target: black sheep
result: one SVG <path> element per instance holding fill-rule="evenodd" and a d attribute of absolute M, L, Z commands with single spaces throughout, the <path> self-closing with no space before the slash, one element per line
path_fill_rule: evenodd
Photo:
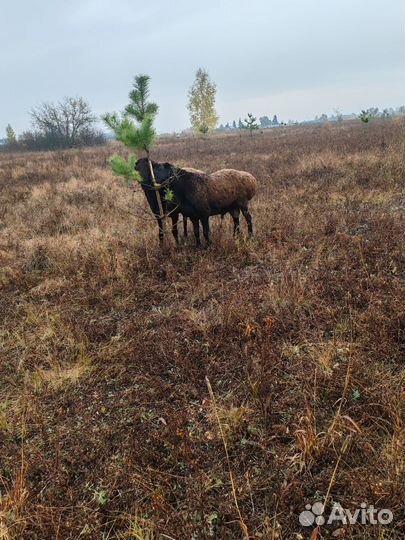
<path fill-rule="evenodd" d="M 149 165 L 147 158 L 141 158 L 136 163 L 135 169 L 139 172 L 142 179 L 141 186 L 147 199 L 149 205 L 157 221 L 159 230 L 159 239 L 161 245 L 163 241 L 163 229 L 156 192 L 156 190 L 153 186 L 153 182 L 151 177 Z M 178 221 L 180 212 L 179 205 L 166 199 L 168 187 L 164 186 L 160 190 L 161 201 L 164 214 L 170 216 L 172 223 L 172 233 L 175 239 L 176 244 L 179 244 L 178 233 Z M 184 236 L 187 237 L 187 219 L 183 214 L 183 224 Z"/>

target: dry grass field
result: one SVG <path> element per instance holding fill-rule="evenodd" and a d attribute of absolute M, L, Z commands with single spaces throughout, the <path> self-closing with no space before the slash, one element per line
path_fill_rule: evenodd
<path fill-rule="evenodd" d="M 258 178 L 261 190 L 251 206 L 256 233 L 252 240 L 232 238 L 232 219 L 212 218 L 213 247 L 197 251 L 191 237 L 186 245 L 159 250 L 156 225 L 139 188 L 133 191 L 110 173 L 107 162 L 113 147 L 59 152 L 0 154 L 0 540 L 164 540 L 243 539 L 244 529 L 252 539 L 308 539 L 313 529 L 300 527 L 298 517 L 308 503 L 327 500 L 327 509 L 335 502 L 354 511 L 362 502 L 393 510 L 393 525 L 322 527 L 311 535 L 315 538 L 399 539 L 404 537 L 405 447 L 404 278 L 404 125 L 398 120 L 275 129 L 249 137 L 230 136 L 161 138 L 154 148 L 153 158 L 212 171 L 226 167 L 248 170 Z M 211 383 L 215 400 L 208 390 L 206 376 Z"/>

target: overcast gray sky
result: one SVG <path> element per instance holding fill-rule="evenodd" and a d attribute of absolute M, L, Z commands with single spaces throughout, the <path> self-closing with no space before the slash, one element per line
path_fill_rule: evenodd
<path fill-rule="evenodd" d="M 403 0 L 177 0 L 39 0 L 0 0 L 0 138 L 9 121 L 18 133 L 30 126 L 29 109 L 43 101 L 56 101 L 66 95 L 84 96 L 97 114 L 124 108 L 134 74 L 147 73 L 152 77 L 152 97 L 161 106 L 157 122 L 158 130 L 168 132 L 185 128 L 189 125 L 186 107 L 188 90 L 199 67 L 205 68 L 217 85 L 217 110 L 222 123 L 245 116 L 248 111 L 258 116 L 278 114 L 279 119 L 307 119 L 323 113 L 331 114 L 336 107 L 349 114 L 371 106 L 387 107 L 405 104 L 405 37 Z"/>

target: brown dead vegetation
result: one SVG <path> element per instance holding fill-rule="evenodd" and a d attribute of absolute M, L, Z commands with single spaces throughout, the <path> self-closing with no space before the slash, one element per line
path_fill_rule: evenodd
<path fill-rule="evenodd" d="M 251 204 L 256 228 L 253 240 L 233 239 L 231 219 L 212 218 L 214 245 L 203 253 L 188 245 L 160 252 L 154 222 L 140 188 L 133 192 L 111 175 L 106 164 L 111 147 L 36 154 L 5 154 L 0 156 L 0 536 L 1 540 L 112 539 L 234 539 L 243 537 L 235 497 L 250 538 L 277 539 L 307 538 L 310 533 L 299 526 L 298 516 L 307 503 L 329 499 L 353 510 L 363 502 L 394 511 L 394 525 L 384 531 L 379 526 L 344 530 L 347 538 L 400 538 L 404 530 L 405 448 L 404 287 L 404 125 L 395 121 L 275 129 L 253 137 L 169 138 L 158 141 L 153 158 L 212 172 L 226 167 L 249 171 L 259 180 L 260 189 Z M 217 403 L 212 403 L 205 377 L 209 377 Z"/>

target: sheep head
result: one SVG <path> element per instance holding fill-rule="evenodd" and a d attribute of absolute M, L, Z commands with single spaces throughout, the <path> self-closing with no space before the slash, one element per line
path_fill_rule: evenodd
<path fill-rule="evenodd" d="M 169 163 L 159 163 L 151 161 L 155 178 L 156 184 L 158 189 L 168 183 L 170 179 L 174 176 L 175 170 L 174 166 Z M 139 159 L 136 163 L 135 168 L 140 174 L 142 178 L 144 184 L 149 186 L 153 186 L 153 182 L 151 177 L 149 164 L 147 157 Z"/>

